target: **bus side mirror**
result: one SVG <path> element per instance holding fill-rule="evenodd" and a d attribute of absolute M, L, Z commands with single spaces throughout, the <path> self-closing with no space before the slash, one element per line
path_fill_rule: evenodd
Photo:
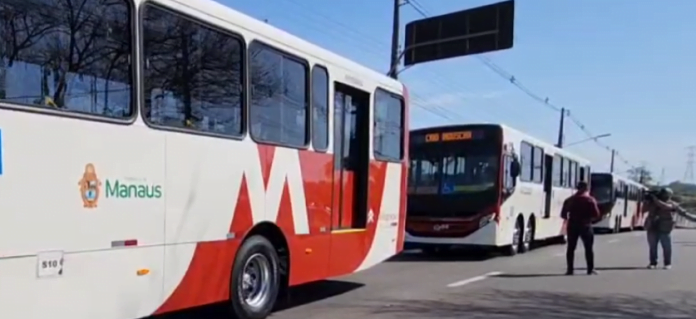
<path fill-rule="evenodd" d="M 516 178 L 519 176 L 520 172 L 520 164 L 518 160 L 517 159 L 513 159 L 513 160 L 510 164 L 510 173 L 511 177 Z"/>

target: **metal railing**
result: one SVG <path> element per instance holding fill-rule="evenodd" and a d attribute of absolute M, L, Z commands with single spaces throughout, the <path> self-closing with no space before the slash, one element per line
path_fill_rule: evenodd
<path fill-rule="evenodd" d="M 696 229 L 696 223 L 693 222 L 681 216 L 677 215 L 675 220 L 676 224 L 676 228 L 683 229 Z"/>

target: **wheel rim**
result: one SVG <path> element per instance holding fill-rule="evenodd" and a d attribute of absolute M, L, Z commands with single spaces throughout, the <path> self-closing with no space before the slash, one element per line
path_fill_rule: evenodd
<path fill-rule="evenodd" d="M 525 230 L 525 238 L 524 243 L 525 247 L 529 247 L 531 243 L 533 240 L 533 234 L 531 222 L 530 224 L 529 222 Z"/>
<path fill-rule="evenodd" d="M 244 265 L 239 290 L 243 301 L 249 306 L 253 308 L 261 308 L 266 304 L 269 298 L 269 293 L 271 289 L 271 264 L 269 260 L 264 254 L 256 253 L 249 258 Z"/>
<path fill-rule="evenodd" d="M 513 245 L 512 243 L 513 250 L 515 250 L 516 251 L 519 246 L 520 239 L 521 225 L 518 223 L 517 223 L 514 230 L 513 239 Z"/>

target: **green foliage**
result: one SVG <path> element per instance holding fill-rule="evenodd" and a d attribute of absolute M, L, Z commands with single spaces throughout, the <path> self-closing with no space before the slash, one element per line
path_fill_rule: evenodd
<path fill-rule="evenodd" d="M 681 204 L 681 206 L 687 210 L 692 211 L 696 210 L 696 184 L 684 183 L 676 181 L 666 185 L 666 186 L 672 189 L 674 193 L 674 199 Z"/>
<path fill-rule="evenodd" d="M 653 175 L 651 171 L 645 167 L 636 167 L 628 170 L 627 173 L 630 179 L 645 185 L 654 185 L 654 180 Z"/>

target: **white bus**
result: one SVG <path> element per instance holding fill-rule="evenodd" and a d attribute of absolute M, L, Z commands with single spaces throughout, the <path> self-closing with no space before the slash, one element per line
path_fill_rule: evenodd
<path fill-rule="evenodd" d="M 495 124 L 467 124 L 462 125 L 434 127 L 415 130 L 410 133 L 410 162 L 405 249 L 421 249 L 426 253 L 433 253 L 453 247 L 504 247 L 509 255 L 527 251 L 535 240 L 563 238 L 565 225 L 560 213 L 563 201 L 572 194 L 578 181 L 589 181 L 590 162 L 578 156 L 503 125 Z"/>
<path fill-rule="evenodd" d="M 596 172 L 591 174 L 591 193 L 597 202 L 601 212 L 601 217 L 592 225 L 596 230 L 602 232 L 618 233 L 624 230 L 632 230 L 642 228 L 645 215 L 642 203 L 644 194 L 648 189 L 646 186 L 624 177 L 615 174 L 603 172 Z"/>
<path fill-rule="evenodd" d="M 206 0 L 0 0 L 0 16 L 3 34 L 0 62 L 0 318 L 134 319 L 224 301 L 236 319 L 266 318 L 285 287 L 365 270 L 402 251 L 406 195 L 407 90 L 399 82 L 215 2 Z"/>

